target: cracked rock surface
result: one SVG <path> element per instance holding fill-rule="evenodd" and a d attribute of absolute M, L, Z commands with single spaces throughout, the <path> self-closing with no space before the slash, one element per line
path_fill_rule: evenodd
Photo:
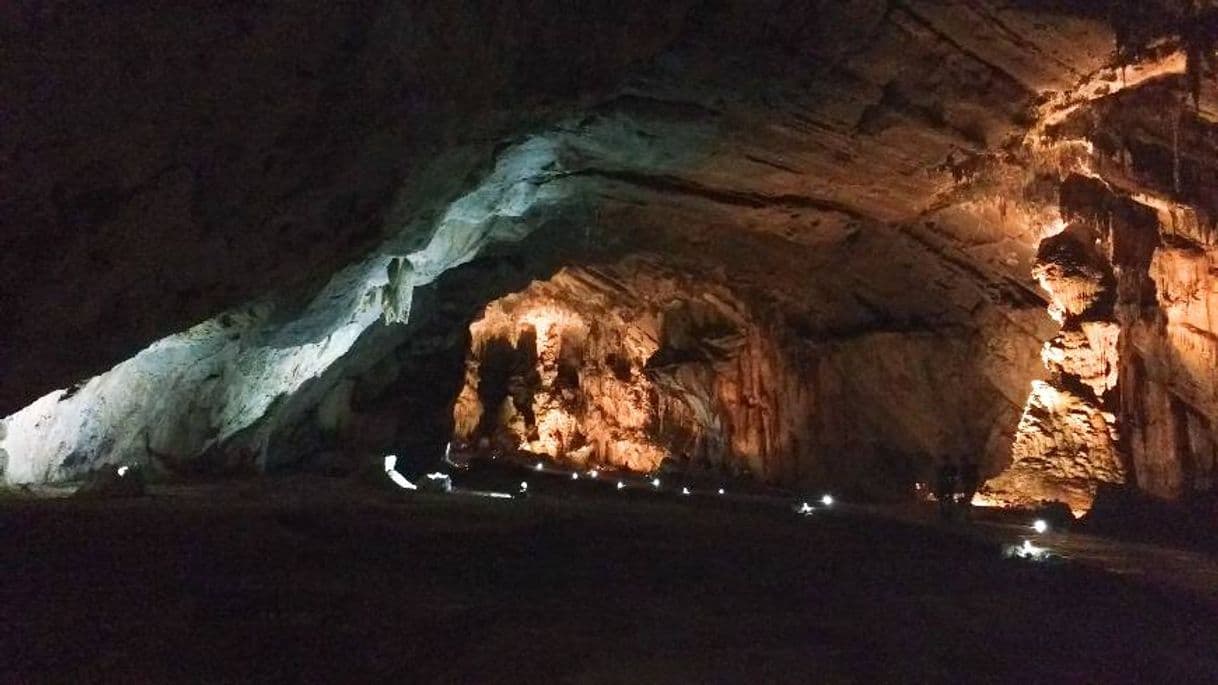
<path fill-rule="evenodd" d="M 446 436 L 473 437 L 482 418 L 461 415 L 461 360 L 496 315 L 486 304 L 546 296 L 583 320 L 581 365 L 599 385 L 580 388 L 589 433 L 657 451 L 621 458 L 641 468 L 669 453 L 688 452 L 780 482 L 836 481 L 882 492 L 904 490 L 939 458 L 980 458 L 1000 501 L 1062 500 L 1083 511 L 1103 483 L 1171 499 L 1211 489 L 1215 465 L 1215 328 L 1208 319 L 1215 187 L 1214 85 L 1195 78 L 1208 44 L 1179 27 L 1200 18 L 1167 1 L 1131 17 L 1101 3 L 1036 0 L 613 3 L 574 15 L 550 0 L 479 3 L 392 3 L 368 1 L 321 7 L 305 2 L 219 4 L 206 10 L 24 4 L 0 10 L 0 78 L 7 102 L 0 162 L 0 375 L 0 462 L 6 483 L 62 480 L 117 462 L 268 469 L 307 461 L 304 452 L 371 452 L 410 443 L 431 450 Z M 664 370 L 665 313 L 717 293 L 737 319 L 729 350 Z M 622 344 L 620 366 L 639 402 L 617 396 L 609 348 Z M 426 399 L 424 358 L 455 374 Z M 515 444 L 556 450 L 520 415 Z M 691 350 L 729 344 L 708 334 L 686 332 Z M 631 317 L 616 322 L 594 306 L 596 292 Z M 646 426 L 677 413 L 673 435 Z M 551 384 L 538 402 L 569 403 Z M 595 458 L 613 462 L 613 450 L 595 445 Z M 520 340 L 506 328 L 487 339 Z"/>

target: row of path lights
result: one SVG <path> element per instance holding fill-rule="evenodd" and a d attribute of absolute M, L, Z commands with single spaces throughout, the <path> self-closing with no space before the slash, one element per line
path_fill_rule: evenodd
<path fill-rule="evenodd" d="M 416 490 L 417 486 L 402 476 L 396 469 L 397 455 L 386 455 L 384 462 L 384 470 L 391 480 L 403 489 Z M 1042 559 L 1048 553 L 1047 549 L 1033 544 L 1030 540 L 1024 539 L 1020 546 L 1011 548 L 1010 553 L 1021 558 Z M 1048 533 L 1050 529 L 1049 522 L 1042 518 L 1034 520 L 1030 527 L 1036 534 L 1042 535 Z M 809 502 L 804 501 L 792 508 L 796 514 L 807 516 L 812 515 L 816 510 Z M 820 504 L 827 508 L 832 507 L 836 501 L 832 494 L 826 493 L 820 497 Z M 659 490 L 663 484 L 659 477 L 653 477 L 648 483 L 654 490 Z M 522 496 L 527 496 L 529 485 L 527 481 L 521 481 L 517 492 Z M 600 474 L 598 468 L 592 468 L 587 471 L 587 476 L 591 479 L 598 479 Z M 547 470 L 543 461 L 537 461 L 532 469 L 537 472 L 543 472 Z M 615 489 L 620 492 L 628 487 L 624 480 L 617 480 Z M 444 473 L 427 474 L 427 478 L 448 480 Z M 689 496 L 693 494 L 688 486 L 683 486 L 680 491 L 681 496 Z M 570 480 L 580 480 L 580 472 L 571 470 Z M 444 460 L 449 463 L 451 443 L 445 449 Z M 118 476 L 123 477 L 128 469 L 125 465 L 118 468 Z M 726 494 L 725 489 L 721 487 L 715 491 L 722 497 Z M 512 495 L 502 495 L 510 498 Z"/>

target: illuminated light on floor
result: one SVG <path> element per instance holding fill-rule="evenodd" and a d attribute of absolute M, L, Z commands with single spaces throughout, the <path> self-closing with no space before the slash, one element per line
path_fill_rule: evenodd
<path fill-rule="evenodd" d="M 618 481 L 616 486 L 617 490 L 621 490 L 625 488 L 625 484 L 621 481 Z"/>
<path fill-rule="evenodd" d="M 424 481 L 420 483 L 420 489 L 431 492 L 449 493 L 453 492 L 453 485 L 451 477 L 447 474 L 443 472 L 432 472 L 424 476 Z"/>
<path fill-rule="evenodd" d="M 588 476 L 591 478 L 595 479 L 597 478 L 599 474 L 598 470 L 594 469 L 590 469 L 588 472 Z"/>
<path fill-rule="evenodd" d="M 812 515 L 814 511 L 813 507 L 806 501 L 802 503 L 802 504 L 795 508 L 795 513 L 802 515 Z"/>
<path fill-rule="evenodd" d="M 578 480 L 580 475 L 576 472 L 572 472 L 571 475 L 571 480 Z"/>
<path fill-rule="evenodd" d="M 1043 519 L 1038 519 L 1031 525 L 1034 531 L 1040 534 L 1046 533 L 1049 529 L 1049 525 L 1047 521 Z"/>
<path fill-rule="evenodd" d="M 1038 561 L 1043 561 L 1050 560 L 1053 556 L 1048 549 L 1036 546 L 1026 539 L 1019 545 L 1009 545 L 1004 548 L 1004 555 L 1008 557 Z"/>
<path fill-rule="evenodd" d="M 835 500 L 830 494 L 826 494 L 821 497 L 821 502 L 824 506 L 828 507 L 833 505 Z"/>
<path fill-rule="evenodd" d="M 519 486 L 519 489 L 521 493 L 527 492 L 528 488 L 528 484 L 526 481 L 522 481 Z"/>
<path fill-rule="evenodd" d="M 650 482 L 653 488 L 658 488 L 661 486 L 661 482 L 659 478 L 655 478 Z"/>
<path fill-rule="evenodd" d="M 718 491 L 717 491 L 719 495 L 723 495 L 725 494 L 725 490 L 723 488 L 719 488 Z"/>
<path fill-rule="evenodd" d="M 411 482 L 398 472 L 395 470 L 387 472 L 388 477 L 397 485 L 403 489 L 412 490 L 418 490 L 417 486 Z"/>
<path fill-rule="evenodd" d="M 130 467 L 126 465 L 117 467 L 117 475 L 120 477 L 124 477 L 128 471 Z"/>
<path fill-rule="evenodd" d="M 534 469 L 537 471 L 542 471 L 544 467 L 543 463 L 539 461 L 535 465 Z"/>
<path fill-rule="evenodd" d="M 385 455 L 383 462 L 385 472 L 391 481 L 403 489 L 412 490 L 418 490 L 417 486 L 404 477 L 403 475 L 396 471 L 396 465 L 398 458 L 396 455 Z"/>
<path fill-rule="evenodd" d="M 687 496 L 691 494 L 688 488 L 687 487 L 683 487 L 681 493 L 683 495 Z"/>

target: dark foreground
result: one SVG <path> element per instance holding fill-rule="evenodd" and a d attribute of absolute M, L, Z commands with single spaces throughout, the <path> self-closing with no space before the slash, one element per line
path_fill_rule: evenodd
<path fill-rule="evenodd" d="M 1183 592 L 1156 589 L 1092 569 L 1004 560 L 993 545 L 929 528 L 839 514 L 802 518 L 780 509 L 705 499 L 603 496 L 580 500 L 544 497 L 515 501 L 373 492 L 352 487 L 295 482 L 194 491 L 128 501 L 0 501 L 0 682 L 895 682 L 1218 682 L 1218 617 L 1213 606 Z"/>

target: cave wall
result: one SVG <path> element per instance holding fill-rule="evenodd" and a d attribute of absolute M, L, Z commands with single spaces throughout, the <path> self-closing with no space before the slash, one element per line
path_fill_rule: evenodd
<path fill-rule="evenodd" d="M 1014 467 L 989 486 L 1001 502 L 1023 502 L 1052 499 L 1067 501 L 1078 514 L 1087 511 L 1103 485 L 1125 487 L 1163 501 L 1187 501 L 1213 492 L 1216 340 L 1208 311 L 1213 278 L 1209 266 L 1214 244 L 1215 131 L 1213 83 L 1192 94 L 1183 61 L 1161 60 L 1156 77 L 1072 113 L 1045 133 L 1047 145 L 1076 150 L 1075 162 L 1059 181 L 1060 221 L 1040 244 L 1034 273 L 1052 300 L 1051 311 L 1063 329 L 1043 350 L 1049 380 L 1034 387 L 1014 448 Z"/>
<path fill-rule="evenodd" d="M 103 464 L 150 464 L 190 471 L 189 463 L 214 461 L 251 470 L 267 467 L 267 434 L 284 413 L 294 414 L 302 403 L 320 401 L 335 378 L 322 376 L 351 353 L 353 345 L 379 322 L 397 326 L 409 320 L 414 289 L 428 285 L 447 271 L 467 263 L 489 245 L 522 241 L 543 222 L 529 213 L 566 200 L 562 184 L 543 182 L 560 172 L 552 142 L 538 136 L 499 151 L 493 165 L 469 192 L 459 197 L 425 229 L 427 241 L 417 244 L 418 222 L 405 222 L 376 249 L 318 284 L 269 292 L 262 298 L 160 340 L 127 361 L 70 388 L 52 391 L 27 407 L 1 420 L 6 432 L 0 443 L 7 465 L 0 475 L 7 483 L 34 483 L 76 478 Z"/>
<path fill-rule="evenodd" d="M 0 78 L 8 102 L 0 148 L 0 316 L 0 410 L 0 462 L 6 483 L 69 478 L 101 463 L 166 456 L 290 464 L 298 458 L 269 446 L 313 416 L 333 441 L 377 432 L 359 429 L 369 382 L 348 383 L 403 344 L 417 291 L 497 245 L 520 244 L 557 208 L 578 207 L 572 235 L 550 257 L 579 244 L 655 255 L 728 289 L 751 314 L 736 354 L 651 374 L 671 391 L 656 412 L 685 427 L 672 444 L 718 456 L 775 479 L 827 478 L 902 483 L 932 458 L 983 455 L 987 475 L 1012 467 L 990 490 L 1007 501 L 1063 499 L 1082 509 L 1102 484 L 1128 486 L 1174 500 L 1213 488 L 1215 433 L 1214 329 L 1208 316 L 1214 231 L 1216 88 L 1202 76 L 1207 53 L 1199 8 L 1190 3 L 1148 3 L 1136 13 L 1099 3 L 982 1 L 621 3 L 573 15 L 548 0 L 433 5 L 368 1 L 321 7 L 313 3 L 219 3 L 196 9 L 27 2 L 0 9 Z M 493 287 L 468 294 L 486 301 L 504 294 Z M 604 375 L 603 396 L 620 390 Z"/>
<path fill-rule="evenodd" d="M 617 2 L 580 8 L 549 0 L 436 3 L 368 0 L 330 5 L 291 0 L 159 8 L 119 3 L 18 2 L 0 8 L 0 76 L 6 104 L 0 158 L 1 295 L 4 336 L 0 338 L 0 413 L 8 415 L 44 394 L 101 373 L 150 344 L 261 297 L 269 290 L 309 289 L 416 221 L 405 248 L 417 248 L 438 215 L 493 163 L 495 150 L 576 113 L 566 130 L 578 136 L 586 122 L 611 117 L 620 134 L 646 136 L 648 148 L 585 135 L 585 164 L 580 174 L 716 192 L 727 200 L 820 208 L 828 224 L 851 212 L 894 222 L 918 214 L 948 186 L 935 170 L 949 154 L 991 147 L 1026 125 L 1027 107 L 1043 89 L 1064 89 L 1104 59 L 1113 38 L 1098 12 L 1066 3 L 880 2 Z M 681 163 L 691 149 L 699 149 L 700 163 Z"/>
<path fill-rule="evenodd" d="M 659 54 L 677 35 L 691 2 L 599 4 L 568 13 L 566 3 L 543 0 L 437 3 L 369 0 L 341 3 L 287 2 L 219 2 L 168 6 L 136 3 L 14 2 L 0 7 L 0 79 L 4 108 L 0 155 L 0 287 L 4 335 L 0 337 L 0 414 L 9 414 L 47 392 L 102 372 L 154 342 L 279 289 L 310 287 L 376 248 L 385 237 L 400 232 L 403 217 L 420 221 L 412 240 L 423 243 L 436 215 L 467 190 L 466 178 L 482 175 L 500 143 L 569 114 L 570 106 L 607 90 L 631 68 Z"/>
<path fill-rule="evenodd" d="M 522 449 L 583 464 L 602 464 L 644 472 L 656 471 L 666 458 L 706 468 L 745 470 L 774 479 L 778 459 L 791 458 L 793 437 L 807 428 L 807 414 L 796 374 L 784 368 L 785 359 L 763 333 L 746 306 L 722 286 L 660 265 L 657 260 L 638 257 L 607 268 L 569 268 L 550 279 L 490 304 L 470 328 L 471 346 L 464 387 L 454 406 L 455 436 L 459 443 L 508 450 Z"/>
<path fill-rule="evenodd" d="M 604 465 L 643 472 L 666 469 L 747 475 L 775 485 L 825 485 L 877 497 L 909 496 L 939 458 L 980 459 L 987 474 L 1004 468 L 1028 381 L 1035 371 L 1038 340 L 995 308 L 989 327 L 858 331 L 842 335 L 823 330 L 794 334 L 782 305 L 756 296 L 742 270 L 715 275 L 676 266 L 670 256 L 641 255 L 601 266 L 574 267 L 492 303 L 471 325 L 464 386 L 453 408 L 455 445 L 478 452 L 543 454 L 581 466 Z M 829 273 L 802 273 L 802 277 L 829 280 Z M 838 264 L 843 273 L 858 265 Z"/>

